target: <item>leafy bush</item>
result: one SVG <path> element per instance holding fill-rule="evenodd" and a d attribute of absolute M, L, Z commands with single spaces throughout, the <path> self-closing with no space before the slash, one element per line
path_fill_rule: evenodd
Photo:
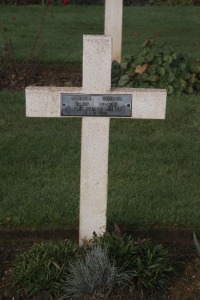
<path fill-rule="evenodd" d="M 160 245 L 155 245 L 146 239 L 137 241 L 133 240 L 131 236 L 120 236 L 115 233 L 107 234 L 101 236 L 97 236 L 87 244 L 81 248 L 76 244 L 68 241 L 62 242 L 45 242 L 33 245 L 31 249 L 21 254 L 15 262 L 13 270 L 13 281 L 14 287 L 19 296 L 24 296 L 28 298 L 29 296 L 45 294 L 46 299 L 52 297 L 55 299 L 64 293 L 63 299 L 97 299 L 111 297 L 107 299 L 112 299 L 116 294 L 121 297 L 133 291 L 132 287 L 136 287 L 145 293 L 162 291 L 166 288 L 174 273 L 174 270 L 170 262 L 167 251 Z"/>
<path fill-rule="evenodd" d="M 102 247 L 106 247 L 110 258 L 112 261 L 116 261 L 117 265 L 121 268 L 131 270 L 133 265 L 135 265 L 136 255 L 136 248 L 134 244 L 134 242 L 131 236 L 123 235 L 125 236 L 120 236 L 115 233 L 106 233 L 105 235 L 101 236 L 94 237 L 94 239 L 90 242 L 94 245 L 98 245 Z"/>
<path fill-rule="evenodd" d="M 200 0 L 124 0 L 123 2 L 125 6 L 140 6 L 149 5 L 147 6 L 154 5 L 192 5 L 190 4 L 196 5 L 200 5 Z M 42 3 L 48 3 L 52 2 L 52 4 L 61 4 L 66 3 L 62 0 L 0 0 L 0 4 L 30 5 L 38 5 Z M 70 4 L 83 5 L 104 5 L 104 0 L 70 0 L 69 2 Z"/>
<path fill-rule="evenodd" d="M 194 3 L 194 1 L 192 0 L 149 0 L 150 4 L 153 5 L 184 5 L 182 6 L 189 5 L 193 5 Z"/>
<path fill-rule="evenodd" d="M 48 242 L 43 242 L 38 244 L 34 244 L 32 248 L 25 252 L 20 255 L 15 263 L 13 271 L 13 282 L 16 288 L 19 295 L 23 295 L 27 296 L 32 295 L 39 293 L 43 291 L 47 291 L 49 295 L 58 296 L 61 290 L 61 288 L 66 279 L 68 273 L 68 269 L 69 263 L 76 259 L 79 254 L 79 246 L 69 241 L 61 242 L 54 242 L 50 241 Z"/>
<path fill-rule="evenodd" d="M 81 5 L 102 5 L 104 4 L 104 0 L 70 0 L 71 5 L 72 4 Z"/>
<path fill-rule="evenodd" d="M 162 245 L 156 245 L 152 244 L 149 240 L 145 239 L 144 240 L 134 241 L 131 236 L 119 236 L 114 233 L 112 234 L 106 234 L 102 236 L 93 238 L 92 244 L 96 244 L 107 248 L 108 254 L 110 259 L 116 261 L 116 265 L 121 267 L 121 269 L 128 271 L 134 271 L 134 284 L 141 288 L 145 291 L 157 291 L 166 289 L 166 288 L 170 281 L 172 276 L 174 273 L 174 269 L 169 259 L 167 250 L 164 249 Z"/>
<path fill-rule="evenodd" d="M 162 245 L 154 245 L 148 241 L 143 242 L 145 243 L 141 243 L 137 249 L 137 257 L 135 266 L 133 266 L 136 273 L 136 277 L 139 285 L 145 290 L 152 291 L 161 290 L 165 290 L 169 283 L 172 275 L 174 274 L 174 269 L 171 264 L 169 259 L 167 250 L 164 249 Z"/>
<path fill-rule="evenodd" d="M 65 293 L 62 299 L 103 299 L 109 299 L 108 297 L 114 289 L 123 288 L 132 285 L 131 282 L 132 277 L 130 273 L 120 270 L 117 266 L 114 261 L 111 261 L 108 255 L 108 252 L 106 247 L 95 246 L 89 250 L 87 250 L 85 256 L 76 261 L 71 263 L 69 269 L 69 273 L 67 281 L 64 289 Z"/>
<path fill-rule="evenodd" d="M 12 5 L 10 4 L 25 5 L 32 5 L 49 4 L 58 5 L 69 4 L 64 0 L 0 0 L 0 4 L 7 4 Z M 104 0 L 69 0 L 70 5 L 71 4 L 84 5 L 102 5 L 104 4 Z"/>
<path fill-rule="evenodd" d="M 112 86 L 121 86 L 151 88 L 151 87 L 158 88 L 166 88 L 169 95 L 170 94 L 174 93 L 178 94 L 185 93 L 189 94 L 198 93 L 200 90 L 200 61 L 193 62 L 190 60 L 187 54 L 176 52 L 171 46 L 165 45 L 157 45 L 154 39 L 149 39 L 143 43 L 140 52 L 124 59 L 121 65 L 116 62 L 113 63 L 112 70 Z"/>
<path fill-rule="evenodd" d="M 158 6 L 161 5 L 167 5 L 171 6 L 178 5 L 184 6 L 189 5 L 200 5 L 200 0 L 148 0 L 149 2 L 149 4 Z"/>

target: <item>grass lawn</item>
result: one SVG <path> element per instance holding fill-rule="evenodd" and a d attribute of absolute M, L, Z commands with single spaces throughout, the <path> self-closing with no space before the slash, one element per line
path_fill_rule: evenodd
<path fill-rule="evenodd" d="M 108 212 L 108 221 L 120 224 L 152 224 L 191 225 L 200 226 L 199 212 L 200 190 L 200 162 L 199 158 L 200 146 L 200 136 L 199 132 L 200 124 L 200 104 L 199 97 L 181 96 L 183 97 L 170 96 L 168 100 L 166 121 L 138 120 L 112 120 L 110 132 L 109 183 Z M 0 166 L 1 185 L 0 190 L 0 222 L 2 226 L 12 225 L 30 227 L 44 226 L 57 227 L 78 224 L 79 198 L 80 139 L 81 129 L 81 121 L 77 119 L 34 119 L 25 117 L 25 103 L 24 94 L 20 93 L 2 92 L 0 96 L 0 155 L 1 159 Z"/>
<path fill-rule="evenodd" d="M 190 7 L 124 7 L 124 13 L 123 36 L 123 55 L 129 55 L 135 53 L 139 48 L 142 42 L 148 38 L 154 36 L 159 36 L 160 42 L 165 42 L 171 45 L 178 51 L 188 52 L 191 57 L 197 58 L 200 57 L 199 49 L 200 41 L 200 7 L 188 6 Z M 82 59 L 82 34 L 103 34 L 104 22 L 104 8 L 100 6 L 78 6 L 70 5 L 63 7 L 49 7 L 45 27 L 43 31 L 40 43 L 44 54 L 41 60 L 45 63 L 76 63 L 80 64 Z M 17 59 L 21 62 L 30 48 L 31 43 L 40 25 L 41 8 L 38 6 L 25 7 L 21 6 L 6 6 L 0 5 L 0 25 L 3 25 L 6 30 L 6 34 L 12 39 Z M 0 33 L 0 42 L 1 44 L 2 38 Z"/>
<path fill-rule="evenodd" d="M 200 206 L 200 161 L 199 157 L 200 149 L 200 105 L 199 96 L 169 96 L 167 106 L 167 115 L 165 121 L 134 120 L 112 120 L 110 131 L 108 218 L 109 223 L 143 225 L 150 224 L 200 226 L 199 210 Z M 31 228 L 40 227 L 59 227 L 78 224 L 79 204 L 80 144 L 81 130 L 81 121 L 77 119 L 29 119 L 25 117 L 25 99 L 23 91 L 16 93 L 5 91 L 0 93 L 0 223 L 2 227 L 10 226 Z M 200 7 L 163 7 L 147 8 L 126 7 L 124 11 L 123 55 L 132 53 L 138 49 L 141 42 L 150 36 L 160 35 L 160 40 L 168 43 L 175 47 L 177 51 L 187 52 L 193 57 L 200 57 L 200 21 L 199 17 Z M 42 36 L 42 44 L 46 45 L 46 50 L 42 63 L 81 63 L 82 49 L 82 34 L 103 34 L 103 7 L 66 6 L 50 8 L 46 26 Z M 13 43 L 18 60 L 22 61 L 24 56 L 39 25 L 39 17 L 40 9 L 36 7 L 30 7 L 0 6 L 0 21 L 5 24 L 7 32 L 13 39 Z"/>

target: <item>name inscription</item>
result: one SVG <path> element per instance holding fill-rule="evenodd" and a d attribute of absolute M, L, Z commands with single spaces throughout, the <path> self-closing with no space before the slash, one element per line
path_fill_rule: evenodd
<path fill-rule="evenodd" d="M 105 94 L 100 95 L 78 94 L 61 94 L 61 116 L 94 116 L 127 117 L 131 117 L 132 113 L 132 95 L 123 95 L 119 94 L 103 95 Z"/>

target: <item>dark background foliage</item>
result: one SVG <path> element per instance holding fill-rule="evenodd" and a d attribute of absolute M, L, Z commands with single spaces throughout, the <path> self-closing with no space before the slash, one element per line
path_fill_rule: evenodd
<path fill-rule="evenodd" d="M 200 0 L 125 0 L 123 1 L 125 6 L 135 6 L 154 5 L 200 5 Z M 18 5 L 35 5 L 40 4 L 44 1 L 40 0 L 0 0 L 0 4 L 8 4 L 13 5 L 11 4 Z M 104 0 L 71 0 L 69 1 L 71 4 L 86 5 L 102 5 L 104 4 Z M 61 0 L 52 0 L 53 5 L 54 4 L 61 4 L 64 2 Z M 48 3 L 48 0 L 45 0 L 46 3 Z"/>

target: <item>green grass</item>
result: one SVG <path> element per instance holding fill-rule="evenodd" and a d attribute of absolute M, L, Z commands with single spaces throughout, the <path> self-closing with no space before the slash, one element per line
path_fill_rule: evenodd
<path fill-rule="evenodd" d="M 190 6 L 192 7 L 149 7 L 125 8 L 124 13 L 123 47 L 123 52 L 125 56 L 138 50 L 139 45 L 145 40 L 150 37 L 155 37 L 159 36 L 158 38 L 160 42 L 164 42 L 174 47 L 176 50 L 188 53 L 191 57 L 196 58 L 200 56 L 199 46 L 200 42 L 200 21 L 199 17 L 200 13 L 200 7 Z"/>
<path fill-rule="evenodd" d="M 146 39 L 150 37 L 159 35 L 160 42 L 165 42 L 171 45 L 178 51 L 188 52 L 191 57 L 196 58 L 200 57 L 199 47 L 200 43 L 200 7 L 188 6 L 190 7 L 124 7 L 124 13 L 123 36 L 123 56 L 132 54 L 138 51 L 140 44 Z M 82 34 L 103 34 L 104 28 L 104 8 L 100 6 L 78 6 L 71 5 L 63 7 L 49 7 L 46 23 L 39 46 L 45 48 L 44 55 L 42 59 L 43 63 L 76 63 L 80 64 L 82 59 Z M 6 27 L 7 35 L 12 38 L 17 60 L 22 61 L 29 49 L 34 36 L 38 30 L 40 23 L 41 8 L 37 6 L 29 7 L 6 6 L 0 5 L 0 23 Z M 3 41 L 0 35 L 0 43 Z"/>
<path fill-rule="evenodd" d="M 200 137 L 199 133 L 200 123 L 200 102 L 198 96 L 172 96 L 168 98 L 166 120 L 112 120 L 110 131 L 109 180 L 108 207 L 108 223 L 115 222 L 119 224 L 138 225 L 154 224 L 163 225 L 189 225 L 200 226 L 199 210 L 200 192 Z M 0 97 L 0 183 L 0 222 L 2 226 L 31 227 L 60 227 L 68 225 L 78 225 L 79 213 L 79 189 L 81 121 L 77 119 L 34 119 L 25 117 L 25 101 L 23 93 L 1 92 Z"/>
<path fill-rule="evenodd" d="M 182 96 L 182 97 L 173 96 L 168 97 L 166 121 L 140 121 L 130 122 L 126 121 L 119 123 L 116 121 L 112 123 L 111 132 L 110 165 L 109 199 L 110 203 L 109 217 L 112 221 L 117 220 L 118 223 L 149 224 L 194 225 L 200 226 L 199 211 L 200 189 L 200 162 L 199 158 L 200 144 L 200 136 L 199 134 L 200 122 L 199 116 L 200 112 L 200 106 L 199 97 Z"/>
<path fill-rule="evenodd" d="M 1 180 L 0 201 L 1 211 L 0 222 L 4 223 L 5 220 L 11 218 L 11 223 L 18 225 L 33 225 L 36 223 L 39 225 L 53 224 L 65 222 L 73 223 L 77 220 L 79 192 L 79 169 L 80 153 L 79 149 L 80 141 L 80 120 L 55 120 L 31 119 L 25 118 L 24 101 L 22 94 L 5 93 L 1 93 L 0 107 L 1 133 L 0 140 L 1 148 L 0 152 L 1 162 L 0 172 Z M 68 220 L 68 214 L 71 216 Z"/>

